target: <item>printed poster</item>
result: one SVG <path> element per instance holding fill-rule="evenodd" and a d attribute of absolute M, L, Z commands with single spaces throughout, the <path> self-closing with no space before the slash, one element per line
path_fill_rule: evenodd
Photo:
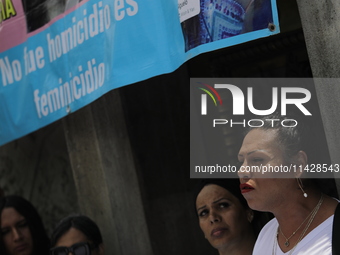
<path fill-rule="evenodd" d="M 1 0 L 0 6 L 0 146 L 34 131 L 78 110 L 113 89 L 147 79 L 151 77 L 173 71 L 186 61 L 199 54 L 279 33 L 279 25 L 275 0 L 248 1 L 220 0 L 179 0 L 161 1 L 121 0 L 65 0 L 61 1 L 47 0 Z"/>

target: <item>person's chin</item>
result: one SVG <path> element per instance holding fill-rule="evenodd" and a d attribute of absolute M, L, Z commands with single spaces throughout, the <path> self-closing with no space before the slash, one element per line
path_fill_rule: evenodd
<path fill-rule="evenodd" d="M 32 250 L 30 246 L 26 244 L 24 245 L 25 244 L 18 246 L 17 246 L 14 251 L 13 254 L 14 255 L 30 255 L 32 254 Z"/>
<path fill-rule="evenodd" d="M 257 199 L 252 195 L 254 194 L 247 193 L 245 194 L 243 194 L 243 195 L 246 200 L 249 207 L 253 210 L 259 210 L 257 209 L 259 205 L 258 203 L 258 199 Z"/>
<path fill-rule="evenodd" d="M 259 199 L 255 199 L 253 198 L 248 200 L 247 201 L 248 205 L 250 209 L 258 211 L 267 211 L 266 208 L 265 210 L 263 204 L 260 204 L 258 200 Z"/>
<path fill-rule="evenodd" d="M 221 249 L 230 243 L 230 239 L 226 236 L 225 237 L 218 239 L 213 240 L 211 241 L 211 245 L 216 249 L 218 250 Z"/>

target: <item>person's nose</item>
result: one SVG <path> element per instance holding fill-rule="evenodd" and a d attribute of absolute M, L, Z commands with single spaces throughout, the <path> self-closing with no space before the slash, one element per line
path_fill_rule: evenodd
<path fill-rule="evenodd" d="M 221 220 L 221 218 L 219 214 L 215 211 L 211 211 L 209 217 L 210 221 L 212 224 L 218 222 L 222 221 Z"/>
<path fill-rule="evenodd" d="M 246 163 L 246 162 L 242 164 L 239 169 L 237 173 L 241 183 L 248 181 L 251 177 L 251 173 L 250 168 Z"/>
<path fill-rule="evenodd" d="M 16 228 L 13 228 L 12 232 L 13 236 L 13 239 L 15 242 L 21 240 L 22 238 L 22 234 L 20 230 Z"/>

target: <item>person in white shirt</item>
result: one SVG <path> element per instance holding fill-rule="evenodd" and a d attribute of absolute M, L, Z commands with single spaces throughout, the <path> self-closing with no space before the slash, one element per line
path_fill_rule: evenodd
<path fill-rule="evenodd" d="M 304 171 L 292 171 L 279 179 L 276 173 L 265 173 L 254 171 L 254 169 L 271 169 L 275 168 L 280 169 L 295 169 L 305 169 L 311 159 L 316 159 L 312 151 L 317 152 L 316 148 L 310 144 L 315 140 L 317 136 L 310 136 L 302 121 L 298 120 L 298 125 L 289 125 L 289 118 L 278 115 L 273 115 L 262 118 L 269 120 L 261 127 L 253 128 L 246 134 L 238 156 L 239 161 L 242 165 L 238 173 L 240 180 L 241 191 L 249 206 L 254 210 L 272 212 L 275 216 L 261 231 L 255 245 L 253 254 L 257 255 L 332 255 L 332 230 L 334 213 L 338 204 L 337 200 L 322 192 L 322 186 L 318 185 L 318 180 L 312 179 L 304 179 Z M 285 126 L 280 124 L 285 120 Z"/>

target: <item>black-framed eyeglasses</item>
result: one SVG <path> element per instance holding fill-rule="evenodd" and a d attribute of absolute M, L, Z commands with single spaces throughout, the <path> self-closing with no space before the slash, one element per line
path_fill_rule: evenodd
<path fill-rule="evenodd" d="M 71 246 L 72 247 L 67 247 L 61 246 L 50 249 L 50 255 L 68 255 L 70 252 L 75 255 L 90 255 L 92 249 L 97 248 L 97 245 L 88 243 L 89 242 L 80 242 L 82 243 L 77 243 Z"/>

